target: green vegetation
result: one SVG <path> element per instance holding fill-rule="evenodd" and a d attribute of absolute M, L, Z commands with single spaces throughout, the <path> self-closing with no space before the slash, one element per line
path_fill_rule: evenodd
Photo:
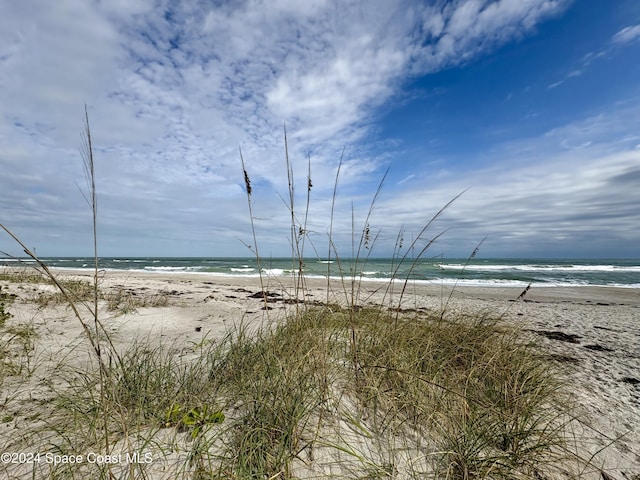
<path fill-rule="evenodd" d="M 68 305 L 68 296 L 76 305 L 85 304 L 93 299 L 94 291 L 94 285 L 90 281 L 82 279 L 60 279 L 59 283 L 64 291 L 60 290 L 52 280 L 36 272 L 30 272 L 22 270 L 0 272 L 0 279 L 10 284 L 16 284 L 20 290 L 27 290 L 23 300 L 32 302 L 42 308 L 58 305 Z M 160 307 L 169 305 L 169 294 L 162 292 L 148 295 L 134 292 L 121 286 L 110 288 L 98 288 L 98 300 L 105 300 L 107 311 L 125 314 L 135 312 L 138 308 L 149 307 Z M 0 284 L 0 323 L 10 315 L 5 310 L 16 297 L 15 294 L 2 293 L 2 288 Z M 23 285 L 31 285 L 30 289 L 25 289 Z"/>
<path fill-rule="evenodd" d="M 37 474 L 53 478 L 107 477 L 109 472 L 117 478 L 192 478 L 370 478 L 549 478 L 558 460 L 570 457 L 562 413 L 569 407 L 559 375 L 518 332 L 488 317 L 442 319 L 439 315 L 400 315 L 385 309 L 357 309 L 315 306 L 301 309 L 280 321 L 252 331 L 242 324 L 221 340 L 201 342 L 185 357 L 178 348 L 138 341 L 121 354 L 119 362 L 109 362 L 103 378 L 95 361 L 82 368 L 61 363 L 52 379 L 48 419 L 30 434 L 32 439 L 47 438 L 47 448 L 65 455 L 102 451 L 108 439 L 112 452 L 130 455 L 153 451 L 154 463 L 127 465 L 79 465 L 37 466 Z M 357 366 L 353 366 L 352 333 L 355 328 Z M 163 476 L 153 466 L 163 465 Z"/>
<path fill-rule="evenodd" d="M 33 324 L 15 321 L 13 314 L 9 312 L 9 308 L 17 300 L 17 295 L 8 292 L 6 287 L 0 286 L 0 395 L 4 395 L 5 403 L 9 397 L 9 390 L 5 388 L 8 377 L 18 378 L 31 376 L 33 372 L 33 355 L 37 334 Z M 0 402 L 0 411 L 3 406 Z"/>
<path fill-rule="evenodd" d="M 63 305 L 68 303 L 67 295 L 74 303 L 79 304 L 86 302 L 92 298 L 93 294 L 93 287 L 90 282 L 83 280 L 72 280 L 64 280 L 59 282 L 65 291 L 39 291 L 33 299 L 35 303 L 41 307 L 45 307 L 53 305 Z M 52 285 L 51 281 L 46 283 Z"/>
<path fill-rule="evenodd" d="M 106 306 L 109 311 L 116 311 L 122 314 L 132 313 L 139 308 L 148 307 L 161 307 L 169 305 L 169 296 L 165 293 L 161 293 L 150 295 L 138 295 L 122 287 L 118 287 L 109 291 L 101 293 L 100 297 L 106 301 Z"/>
<path fill-rule="evenodd" d="M 32 283 L 42 283 L 44 279 L 37 271 L 33 271 L 26 268 L 22 268 L 18 269 L 13 269 L 0 271 L 0 281 L 11 283 L 25 284 Z"/>
<path fill-rule="evenodd" d="M 394 478 L 473 479 L 550 479 L 588 461 L 581 461 L 569 428 L 571 403 L 563 378 L 517 330 L 482 312 L 468 317 L 445 310 L 436 313 L 402 312 L 396 300 L 406 294 L 406 284 L 394 293 L 392 281 L 386 288 L 384 305 L 363 307 L 356 272 L 344 272 L 339 303 L 330 303 L 328 283 L 326 303 L 307 302 L 305 279 L 301 267 L 291 280 L 295 300 L 284 317 L 270 318 L 262 326 L 238 324 L 223 338 L 202 341 L 192 349 L 140 339 L 119 352 L 99 317 L 100 304 L 113 311 L 129 312 L 144 305 L 124 290 L 100 294 L 97 265 L 92 282 L 59 280 L 16 236 L 0 224 L 36 263 L 38 269 L 58 291 L 37 301 L 44 307 L 66 302 L 89 341 L 70 348 L 49 371 L 42 372 L 44 390 L 36 409 L 2 445 L 4 451 L 47 452 L 60 462 L 2 464 L 2 474 L 11 478 L 192 479 Z M 309 172 L 304 218 L 299 220 L 294 204 L 292 167 L 287 157 L 290 196 L 292 263 L 302 265 L 306 237 L 306 218 L 312 185 Z M 353 228 L 355 265 L 365 265 L 375 241 L 368 215 L 359 234 Z M 91 139 L 87 117 L 84 155 L 90 204 L 95 226 L 96 202 Z M 406 250 L 402 251 L 402 232 L 394 255 L 399 265 L 408 259 L 405 251 L 425 252 L 438 235 L 424 240 L 423 234 L 444 209 L 434 216 Z M 251 182 L 243 159 L 242 165 L 253 227 Z M 32 331 L 12 329 L 5 332 L 32 341 Z M 9 297 L 1 293 L 0 312 L 6 321 Z M 340 256 L 329 238 L 330 256 L 340 263 Z M 75 454 L 84 456 L 80 464 L 70 461 Z M 252 251 L 258 253 L 256 229 Z M 167 300 L 161 296 L 156 306 Z"/>
<path fill-rule="evenodd" d="M 15 294 L 11 294 L 3 291 L 2 285 L 0 285 L 0 328 L 4 325 L 6 320 L 12 317 L 12 314 L 8 312 L 8 308 L 15 298 Z"/>

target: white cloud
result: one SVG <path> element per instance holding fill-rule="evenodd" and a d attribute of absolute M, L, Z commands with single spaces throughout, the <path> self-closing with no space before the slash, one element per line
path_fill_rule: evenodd
<path fill-rule="evenodd" d="M 619 44 L 624 44 L 629 43 L 636 40 L 640 38 L 640 24 L 638 25 L 628 26 L 622 29 L 615 34 L 612 38 L 612 42 Z"/>
<path fill-rule="evenodd" d="M 25 119 L 39 117 L 40 122 L 52 126 L 61 124 L 71 112 L 70 105 L 75 109 L 82 105 L 82 98 L 97 96 L 112 79 L 113 63 L 117 51 L 116 34 L 107 20 L 85 2 L 40 2 L 36 5 L 31 2 L 20 2 L 2 15 L 0 34 L 2 43 L 12 44 L 11 53 L 1 59 L 0 78 L 3 88 L 3 111 Z"/>
<path fill-rule="evenodd" d="M 542 251 L 570 256 L 593 255 L 599 250 L 632 257 L 638 255 L 635 239 L 640 238 L 640 191 L 637 187 L 640 176 L 640 153 L 636 148 L 637 136 L 632 135 L 640 110 L 640 104 L 636 101 L 612 110 L 553 129 L 541 136 L 496 145 L 488 154 L 493 158 L 492 164 L 462 171 L 454 170 L 433 183 L 425 173 L 404 184 L 381 202 L 376 220 L 387 229 L 386 239 L 391 248 L 398 230 L 403 224 L 407 232 L 417 232 L 422 224 L 457 193 L 469 188 L 446 212 L 431 234 L 450 228 L 438 245 L 444 252 L 465 255 L 471 252 L 474 243 L 488 235 L 482 253 L 491 256 L 517 255 L 526 256 Z"/>
<path fill-rule="evenodd" d="M 101 114 L 120 119 L 124 125 L 133 115 L 149 132 L 135 131 L 155 142 L 158 128 L 176 129 L 176 117 L 206 119 L 205 108 L 219 121 L 221 111 L 226 125 L 232 124 L 253 141 L 273 135 L 273 129 L 286 120 L 294 137 L 304 144 L 318 144 L 334 138 L 337 145 L 360 131 L 370 109 L 392 96 L 410 68 L 416 73 L 455 63 L 526 30 L 567 2 L 541 0 L 524 2 L 500 1 L 494 2 L 460 2 L 423 6 L 410 2 L 270 2 L 246 1 L 217 7 L 209 5 L 135 2 L 90 8 L 86 2 L 43 3 L 36 8 L 11 9 L 6 17 L 6 32 L 15 31 L 15 23 L 25 26 L 20 65 L 5 70 L 11 72 L 13 97 L 22 99 L 25 89 L 37 93 L 29 105 L 11 105 L 11 110 L 52 112 L 38 107 L 41 103 L 57 104 L 59 114 L 47 120 L 51 126 L 67 122 L 84 99 Z M 109 132 L 128 136 L 118 128 L 109 128 Z M 423 43 L 429 35 L 438 42 Z M 430 61 L 431 55 L 440 59 L 437 65 Z M 212 121 L 203 127 L 213 129 Z M 186 125 L 192 132 L 198 126 Z M 472 21 L 474 28 L 463 28 Z"/>
<path fill-rule="evenodd" d="M 432 43 L 418 46 L 416 52 L 419 68 L 425 71 L 438 70 L 444 66 L 465 61 L 481 53 L 513 39 L 517 39 L 533 29 L 541 21 L 551 16 L 561 13 L 571 2 L 564 0 L 463 0 L 451 3 L 443 2 L 437 10 L 427 8 L 429 20 L 423 23 L 425 32 L 435 38 Z"/>
<path fill-rule="evenodd" d="M 306 172 L 306 152 L 312 152 L 315 218 L 323 218 L 329 207 L 335 172 L 344 144 L 348 146 L 340 182 L 340 208 L 366 208 L 368 195 L 361 192 L 362 184 L 375 190 L 377 180 L 370 179 L 388 160 L 371 134 L 372 109 L 390 100 L 410 77 L 464 62 L 535 30 L 537 24 L 567 8 L 569 0 L 352 1 L 235 1 L 217 5 L 211 2 L 127 1 L 95 3 L 78 0 L 32 2 L 4 2 L 0 7 L 0 153 L 3 220 L 45 244 L 46 230 L 71 236 L 86 223 L 84 207 L 73 182 L 82 182 L 77 151 L 83 104 L 88 102 L 96 147 L 102 228 L 108 248 L 126 250 L 126 238 L 141 249 L 153 238 L 165 239 L 167 247 L 189 244 L 194 253 L 216 255 L 212 238 L 229 252 L 242 253 L 237 240 L 247 229 L 246 203 L 242 195 L 238 150 L 240 144 L 259 197 L 260 229 L 272 236 L 271 225 L 286 223 L 286 213 L 273 190 L 286 191 L 282 126 L 286 121 L 292 161 L 303 185 Z M 443 180 L 442 188 L 428 192 L 415 187 L 427 176 L 413 171 L 400 182 L 405 193 L 381 203 L 380 215 L 414 229 L 423 219 L 416 216 L 431 211 L 468 184 L 484 185 L 485 190 L 473 188 L 451 212 L 460 226 L 479 209 L 473 232 L 483 235 L 480 226 L 494 225 L 499 236 L 510 227 L 500 223 L 500 206 L 520 205 L 535 218 L 535 202 L 554 197 L 551 192 L 539 198 L 540 184 L 564 189 L 580 157 L 573 149 L 566 155 L 533 156 L 519 152 L 520 161 L 535 161 L 536 168 L 519 165 L 500 173 L 474 172 L 463 183 Z M 541 139 L 560 148 L 582 146 L 580 154 L 596 151 L 586 171 L 597 172 L 605 158 L 617 166 L 605 178 L 612 179 L 629 167 L 630 158 L 621 149 L 601 152 L 607 120 L 591 122 L 553 131 Z M 551 160 L 567 162 L 554 179 L 544 173 Z M 618 41 L 636 37 L 633 26 L 616 34 Z M 317 219 L 314 229 L 322 237 L 327 223 Z M 579 191 L 571 202 L 590 199 L 588 192 Z M 605 183 L 589 183 L 602 193 Z M 552 205 L 546 200 L 539 211 Z"/>
<path fill-rule="evenodd" d="M 640 36 L 640 25 L 626 27 L 620 30 L 615 34 L 611 38 L 604 46 L 597 50 L 586 53 L 581 57 L 574 68 L 564 75 L 562 79 L 548 85 L 547 89 L 553 89 L 564 84 L 569 80 L 573 78 L 582 76 L 587 71 L 598 61 L 608 58 L 619 49 L 623 48 L 636 41 Z"/>

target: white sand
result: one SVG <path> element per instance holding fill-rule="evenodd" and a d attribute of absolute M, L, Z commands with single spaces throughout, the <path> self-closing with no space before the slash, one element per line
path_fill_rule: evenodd
<path fill-rule="evenodd" d="M 640 479 L 640 328 L 640 292 L 635 289 L 588 287 L 532 288 L 522 300 L 515 301 L 522 289 L 501 288 L 458 287 L 449 301 L 450 288 L 438 285 L 418 286 L 409 285 L 402 306 L 440 311 L 446 303 L 449 312 L 488 310 L 527 329 L 555 360 L 568 367 L 580 408 L 575 414 L 594 428 L 584 430 L 583 437 L 592 442 L 585 448 L 598 455 L 596 461 L 613 479 Z M 291 289 L 284 287 L 283 282 L 291 283 L 290 279 L 268 279 L 267 290 L 283 295 L 268 304 L 271 310 L 264 310 L 264 300 L 249 297 L 260 291 L 259 278 L 227 277 L 204 275 L 109 272 L 101 274 L 101 288 L 105 291 L 125 289 L 139 298 L 167 295 L 168 306 L 139 308 L 135 312 L 121 315 L 101 309 L 101 316 L 117 347 L 123 348 L 137 337 L 148 338 L 187 348 L 207 338 L 221 337 L 239 322 L 257 325 L 264 321 L 281 318 L 286 308 L 296 308 L 282 300 L 293 296 Z M 86 343 L 81 327 L 68 308 L 57 306 L 40 310 L 29 299 L 48 286 L 0 282 L 4 289 L 19 295 L 10 310 L 14 315 L 6 325 L 32 324 L 38 332 L 36 356 L 51 362 L 70 350 L 68 346 Z M 4 421 L 0 427 L 0 447 L 23 424 L 28 424 L 29 410 L 39 403 L 45 390 L 38 387 L 40 366 L 27 385 L 11 383 L 11 377 L 0 387 L 0 411 L 5 419 L 16 414 L 14 421 Z M 385 289 L 383 284 L 363 281 L 359 297 L 361 302 L 374 304 L 382 300 Z M 308 300 L 327 301 L 325 281 L 309 281 L 306 292 Z M 330 301 L 343 301 L 345 297 L 343 285 L 335 282 Z M 66 272 L 63 274 L 89 279 L 87 272 Z M 393 301 L 398 302 L 401 285 L 396 285 Z M 1 403 L 9 395 L 12 402 Z"/>

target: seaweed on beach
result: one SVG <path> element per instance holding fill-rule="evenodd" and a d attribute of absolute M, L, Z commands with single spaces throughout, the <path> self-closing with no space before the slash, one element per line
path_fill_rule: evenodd
<path fill-rule="evenodd" d="M 534 332 L 549 339 L 561 341 L 569 343 L 578 344 L 581 336 L 576 334 L 568 334 L 561 331 L 538 330 L 534 330 Z"/>

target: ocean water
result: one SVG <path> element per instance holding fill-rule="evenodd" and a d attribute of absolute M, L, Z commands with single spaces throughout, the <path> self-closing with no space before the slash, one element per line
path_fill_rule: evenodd
<path fill-rule="evenodd" d="M 536 286 L 612 286 L 632 288 L 640 288 L 640 260 L 601 259 L 593 260 L 559 259 L 487 259 L 477 258 L 473 260 L 434 258 L 415 261 L 407 259 L 403 264 L 397 259 L 381 259 L 377 258 L 364 261 L 305 259 L 303 269 L 307 277 L 349 277 L 354 275 L 364 281 L 370 280 L 409 279 L 421 283 L 469 285 L 474 286 L 525 286 L 530 283 Z M 259 268 L 255 258 L 128 258 L 99 258 L 99 268 L 108 271 L 135 271 L 220 276 L 259 276 Z M 292 275 L 298 268 L 297 262 L 293 265 L 290 258 L 264 258 L 259 265 L 263 275 L 279 277 Z M 93 258 L 52 258 L 42 259 L 51 267 L 67 269 L 92 269 Z M 0 258 L 0 265 L 15 266 L 28 260 Z"/>

